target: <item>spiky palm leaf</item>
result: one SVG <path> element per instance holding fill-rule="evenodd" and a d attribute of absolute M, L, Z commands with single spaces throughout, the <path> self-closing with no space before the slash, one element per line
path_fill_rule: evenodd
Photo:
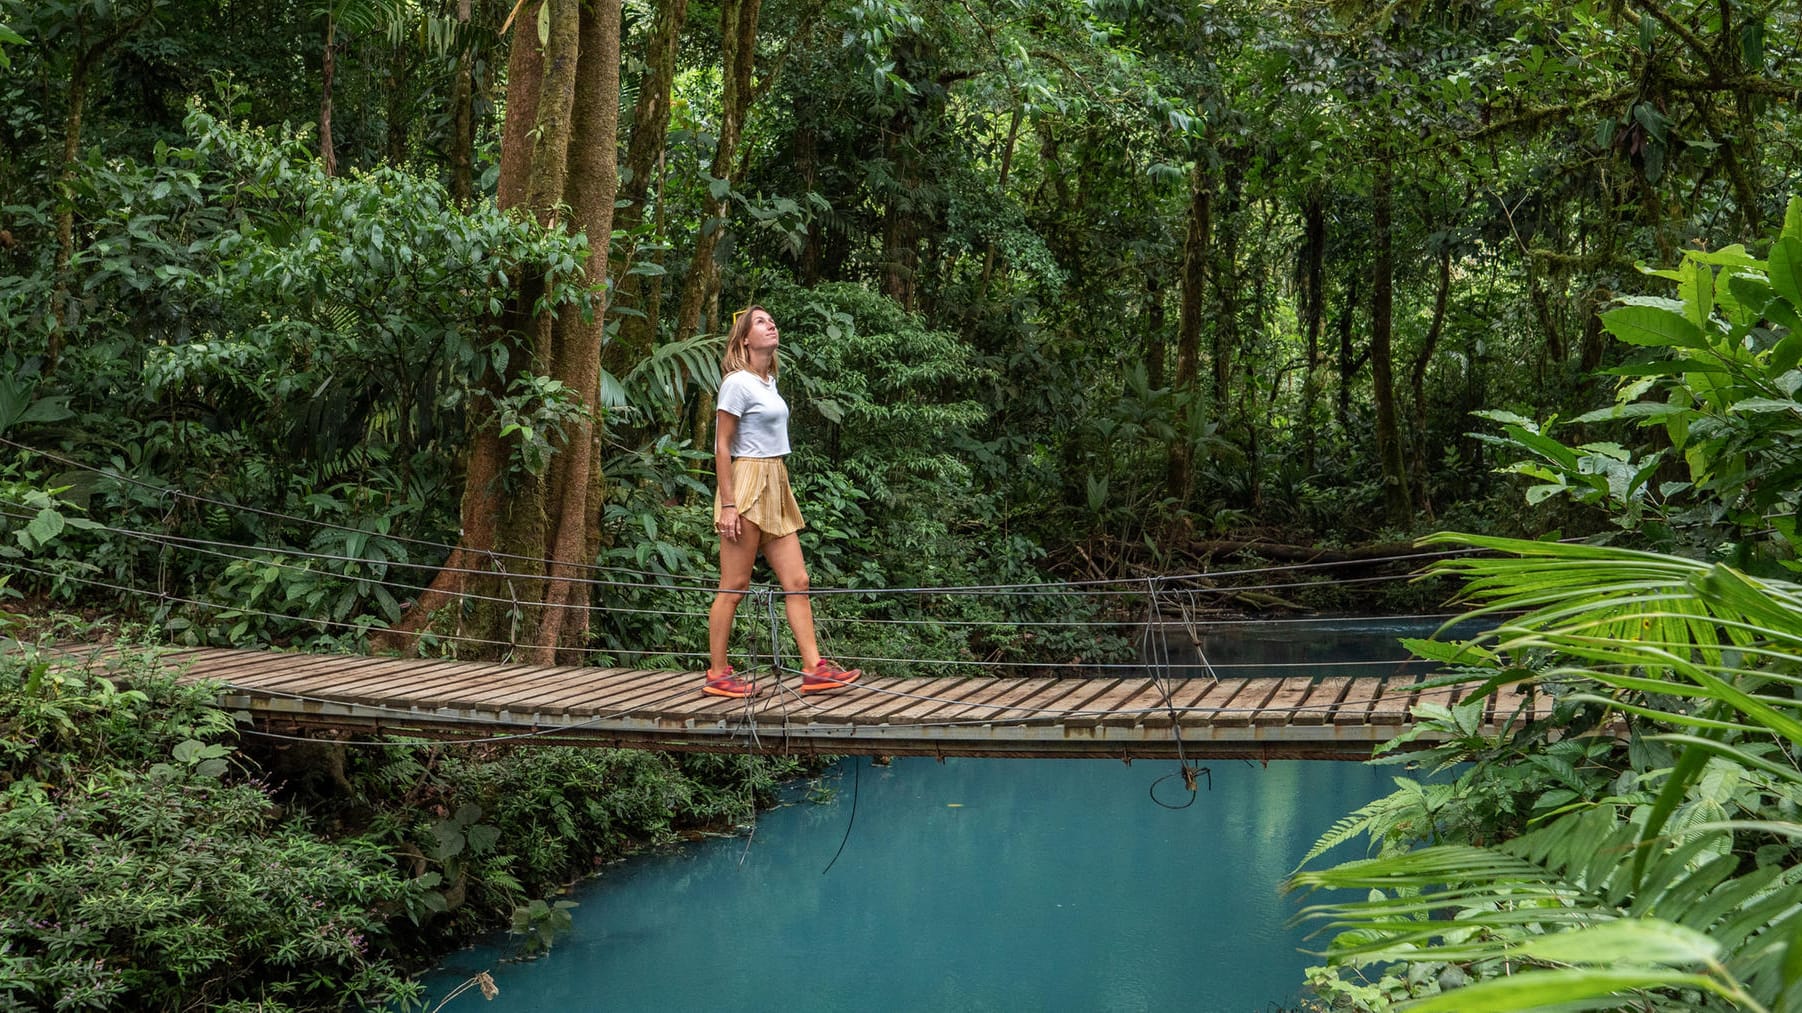
<path fill-rule="evenodd" d="M 1429 847 L 1293 876 L 1295 888 L 1357 888 L 1373 891 L 1366 900 L 1315 905 L 1304 912 L 1337 933 L 1329 952 L 1335 963 L 1452 960 L 1491 972 L 1487 981 L 1408 1008 L 1474 1010 L 1594 1008 L 1629 993 L 1645 1008 L 1790 1008 L 1802 998 L 1802 878 L 1793 862 L 1752 863 L 1747 843 L 1802 839 L 1802 827 L 1770 806 L 1755 819 L 1733 820 L 1691 798 L 1712 761 L 1752 777 L 1780 798 L 1802 796 L 1802 769 L 1793 757 L 1802 737 L 1802 587 L 1678 557 L 1604 547 L 1445 535 L 1431 539 L 1512 553 L 1512 557 L 1456 559 L 1438 566 L 1462 577 L 1478 614 L 1507 619 L 1457 652 L 1459 663 L 1495 669 L 1498 682 L 1528 678 L 1561 683 L 1572 698 L 1592 702 L 1634 724 L 1643 736 L 1670 744 L 1678 757 L 1655 804 L 1630 810 L 1606 804 L 1566 815 L 1515 841 L 1489 847 Z M 1535 670 L 1514 663 L 1529 654 L 1558 659 L 1554 666 Z"/>
<path fill-rule="evenodd" d="M 720 355 L 723 344 L 723 334 L 700 334 L 684 340 L 667 342 L 654 348 L 650 355 L 636 364 L 622 380 L 604 372 L 601 398 L 603 406 L 612 409 L 634 409 L 646 412 L 679 407 L 693 384 L 700 383 L 707 389 L 717 389 L 721 379 Z"/>

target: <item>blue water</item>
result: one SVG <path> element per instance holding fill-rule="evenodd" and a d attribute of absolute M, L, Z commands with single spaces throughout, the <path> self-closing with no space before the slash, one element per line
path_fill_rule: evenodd
<path fill-rule="evenodd" d="M 546 958 L 506 963 L 516 946 L 505 937 L 456 955 L 426 981 L 434 1003 L 478 970 L 490 970 L 502 992 L 486 1004 L 472 990 L 446 1008 L 453 1011 L 838 1011 L 1175 1010 L 1247 1013 L 1294 1007 L 1304 968 L 1320 961 L 1300 952 L 1305 930 L 1287 924 L 1297 905 L 1278 885 L 1322 832 L 1351 810 L 1391 789 L 1392 772 L 1345 761 L 1209 762 L 1212 782 L 1188 809 L 1164 809 L 1147 794 L 1174 762 L 1083 760 L 897 760 L 885 768 L 860 758 L 839 764 L 822 781 L 832 796 L 821 804 L 807 785 L 790 790 L 793 803 L 759 817 L 753 833 L 689 845 L 617 864 L 573 893 L 575 925 Z M 1159 799 L 1178 804 L 1188 796 L 1174 777 L 1156 786 Z"/>

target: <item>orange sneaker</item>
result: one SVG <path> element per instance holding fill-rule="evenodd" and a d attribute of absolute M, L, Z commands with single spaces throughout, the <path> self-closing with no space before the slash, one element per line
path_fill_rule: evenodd
<path fill-rule="evenodd" d="M 817 692 L 839 688 L 855 683 L 862 673 L 859 669 L 846 670 L 836 662 L 822 658 L 816 664 L 811 672 L 804 673 L 800 689 L 802 693 Z"/>
<path fill-rule="evenodd" d="M 748 698 L 756 695 L 757 687 L 752 683 L 736 678 L 732 666 L 727 666 L 722 673 L 716 675 L 709 669 L 702 690 L 704 694 L 733 698 Z"/>

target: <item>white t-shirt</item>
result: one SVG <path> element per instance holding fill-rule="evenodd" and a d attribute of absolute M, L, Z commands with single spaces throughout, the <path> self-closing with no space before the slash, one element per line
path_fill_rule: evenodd
<path fill-rule="evenodd" d="M 777 389 L 774 377 L 766 381 L 750 370 L 738 370 L 729 374 L 723 379 L 718 396 L 718 409 L 733 415 L 740 419 L 729 449 L 732 457 L 782 457 L 790 453 L 787 425 L 790 413 L 789 408 Z"/>

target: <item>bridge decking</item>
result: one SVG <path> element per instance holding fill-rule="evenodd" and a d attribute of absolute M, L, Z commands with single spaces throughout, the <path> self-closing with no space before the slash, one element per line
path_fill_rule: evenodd
<path fill-rule="evenodd" d="M 199 648 L 163 650 L 158 659 L 186 680 L 222 683 L 221 702 L 269 731 L 329 730 L 448 739 L 530 736 L 524 741 L 682 751 L 949 756 L 1171 758 L 1187 758 L 1368 758 L 1373 746 L 1403 731 L 1415 703 L 1431 700 L 1449 705 L 1471 691 L 1467 685 L 1422 689 L 1419 676 L 1168 680 L 1169 697 L 1150 676 L 1088 678 L 955 677 L 902 679 L 870 676 L 843 690 L 801 696 L 798 677 L 785 677 L 748 701 L 700 694 L 702 673 L 620 668 L 566 667 Z M 1549 712 L 1550 701 L 1509 688 L 1485 703 L 1484 728 Z M 63 649 L 64 656 L 111 664 L 117 652 Z"/>

